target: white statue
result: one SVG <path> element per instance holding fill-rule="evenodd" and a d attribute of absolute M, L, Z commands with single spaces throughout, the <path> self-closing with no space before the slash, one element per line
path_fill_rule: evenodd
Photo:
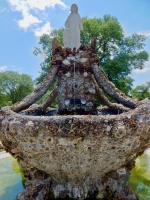
<path fill-rule="evenodd" d="M 75 47 L 77 50 L 80 46 L 80 30 L 84 30 L 83 29 L 81 18 L 79 14 L 78 13 L 78 8 L 76 4 L 72 4 L 71 8 L 71 12 L 67 19 L 67 22 L 66 20 L 65 25 L 66 29 L 64 30 L 63 37 L 64 47 L 68 47 L 72 49 Z"/>

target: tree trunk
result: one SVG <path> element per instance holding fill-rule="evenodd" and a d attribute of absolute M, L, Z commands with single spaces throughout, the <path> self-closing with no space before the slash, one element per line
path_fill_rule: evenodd
<path fill-rule="evenodd" d="M 103 74 L 99 68 L 98 65 L 94 64 L 91 65 L 91 66 L 95 79 L 102 90 L 103 90 L 111 97 L 117 102 L 123 104 L 123 105 L 132 109 L 136 108 L 136 104 L 132 99 L 128 97 L 118 89 L 109 81 L 108 80 Z"/>
<path fill-rule="evenodd" d="M 42 83 L 38 84 L 38 85 L 32 93 L 27 96 L 20 102 L 13 105 L 12 105 L 11 109 L 15 112 L 18 112 L 27 108 L 38 100 L 46 93 L 55 77 L 57 73 L 58 69 L 57 65 L 53 65 L 55 66 L 52 66 L 49 72 L 46 77 L 43 81 Z"/>

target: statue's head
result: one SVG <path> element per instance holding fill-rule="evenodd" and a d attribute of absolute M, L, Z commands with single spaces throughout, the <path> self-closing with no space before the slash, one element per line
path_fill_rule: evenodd
<path fill-rule="evenodd" d="M 76 4 L 72 4 L 71 7 L 71 13 L 78 13 L 78 6 Z"/>

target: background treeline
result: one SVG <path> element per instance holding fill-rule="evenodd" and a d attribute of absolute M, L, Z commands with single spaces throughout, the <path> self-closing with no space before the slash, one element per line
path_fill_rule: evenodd
<path fill-rule="evenodd" d="M 124 32 L 117 18 L 106 15 L 102 18 L 95 18 L 91 19 L 85 18 L 82 19 L 83 25 L 83 31 L 81 31 L 81 44 L 90 44 L 91 38 L 95 37 L 97 42 L 96 45 L 96 52 L 99 57 L 99 66 L 107 78 L 111 81 L 121 90 L 127 95 L 131 96 L 136 99 L 141 100 L 147 97 L 150 97 L 150 81 L 140 86 L 138 86 L 134 89 L 132 89 L 133 84 L 133 80 L 130 76 L 133 69 L 143 69 L 145 61 L 148 61 L 149 57 L 148 53 L 144 49 L 146 38 L 144 35 L 134 34 L 130 36 L 125 36 Z M 57 37 L 59 44 L 63 45 L 62 37 L 63 35 L 63 28 L 52 31 L 49 35 L 45 34 L 40 37 L 39 43 L 41 46 L 41 48 L 35 48 L 33 54 L 43 56 L 44 60 L 41 64 L 41 71 L 39 77 L 33 82 L 32 78 L 28 75 L 24 74 L 18 74 L 17 72 L 7 71 L 0 74 L 0 107 L 12 104 L 20 100 L 33 90 L 34 84 L 40 83 L 44 78 L 51 67 L 50 62 L 52 58 L 52 41 L 54 37 Z M 50 92 L 49 90 L 48 93 L 37 103 L 42 103 L 46 99 Z M 57 101 L 53 104 L 56 105 Z M 53 88 L 51 86 L 50 90 Z"/>

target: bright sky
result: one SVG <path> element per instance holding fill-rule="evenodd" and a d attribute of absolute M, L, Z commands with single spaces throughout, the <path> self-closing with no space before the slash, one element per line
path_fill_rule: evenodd
<path fill-rule="evenodd" d="M 16 71 L 20 73 L 25 73 L 31 75 L 34 80 L 39 74 L 40 68 L 40 64 L 44 58 L 33 55 L 34 47 L 38 47 L 39 36 L 44 33 L 49 34 L 52 29 L 57 29 L 63 27 L 70 10 L 71 3 L 75 3 L 78 5 L 80 17 L 84 17 L 93 18 L 93 17 L 102 18 L 104 14 L 109 14 L 118 18 L 118 20 L 122 26 L 126 35 L 129 36 L 134 33 L 144 34 L 147 38 L 145 49 L 150 55 L 150 0 L 73 0 L 75 1 L 69 0 L 0 0 L 0 67 L 0 71 L 11 70 Z M 132 72 L 132 76 L 134 79 L 134 86 L 140 85 L 150 80 L 150 60 L 147 62 L 145 62 L 145 66 L 143 70 L 135 70 Z"/>

